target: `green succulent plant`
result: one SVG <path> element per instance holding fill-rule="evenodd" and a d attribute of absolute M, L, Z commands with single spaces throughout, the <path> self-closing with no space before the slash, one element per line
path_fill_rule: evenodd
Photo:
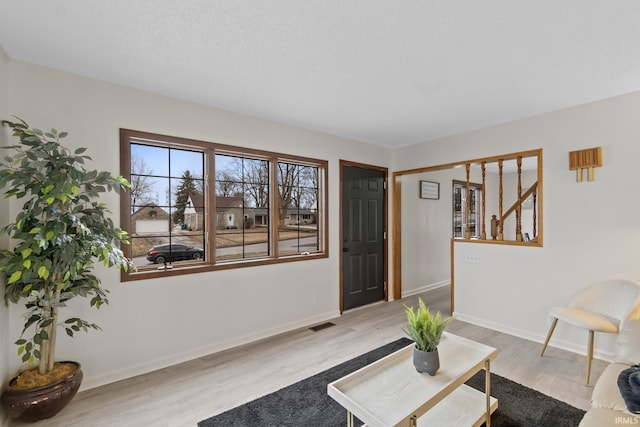
<path fill-rule="evenodd" d="M 412 307 L 405 306 L 407 318 L 407 327 L 404 331 L 415 343 L 415 345 L 418 350 L 430 352 L 437 350 L 442 335 L 447 325 L 455 319 L 453 317 L 443 318 L 439 310 L 434 316 L 426 306 L 423 300 L 419 297 L 418 301 L 419 305 L 417 311 Z"/>

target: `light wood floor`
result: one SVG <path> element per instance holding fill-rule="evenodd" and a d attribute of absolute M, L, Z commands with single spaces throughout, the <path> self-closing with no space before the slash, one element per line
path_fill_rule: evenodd
<path fill-rule="evenodd" d="M 69 405 L 53 419 L 42 421 L 37 426 L 83 427 L 106 426 L 194 426 L 199 421 L 269 393 L 404 336 L 403 330 L 405 319 L 403 304 L 417 305 L 417 295 L 398 301 L 377 304 L 349 311 L 332 321 L 336 325 L 315 333 L 305 328 L 260 341 L 253 344 L 211 355 L 151 373 L 79 393 Z M 498 356 L 492 364 L 493 372 L 535 389 L 580 408 L 588 409 L 592 388 L 583 385 L 586 357 L 549 347 L 544 357 L 539 357 L 540 344 L 479 327 L 456 320 L 447 327 L 448 331 L 498 348 Z M 449 288 L 445 287 L 421 295 L 430 308 L 449 314 Z M 594 359 L 591 384 L 595 383 L 607 363 Z"/>

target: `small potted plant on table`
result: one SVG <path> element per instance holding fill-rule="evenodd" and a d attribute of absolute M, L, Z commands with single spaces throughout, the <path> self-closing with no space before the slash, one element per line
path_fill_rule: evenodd
<path fill-rule="evenodd" d="M 453 317 L 443 318 L 439 310 L 434 316 L 429 310 L 421 298 L 418 299 L 419 305 L 416 312 L 413 307 L 405 307 L 407 318 L 407 328 L 405 332 L 415 343 L 413 358 L 413 362 L 417 371 L 421 373 L 427 373 L 432 376 L 435 375 L 440 366 L 438 348 L 439 343 L 446 326 L 453 320 Z"/>
<path fill-rule="evenodd" d="M 97 308 L 107 303 L 107 290 L 101 287 L 99 278 L 92 274 L 93 262 L 98 261 L 108 267 L 133 268 L 131 261 L 124 256 L 118 245 L 127 242 L 127 233 L 115 226 L 104 203 L 99 201 L 100 195 L 108 191 L 119 191 L 130 186 L 124 178 L 103 171 L 87 170 L 83 163 L 91 158 L 83 154 L 86 148 L 79 148 L 72 152 L 58 143 L 67 134 L 53 129 L 46 133 L 30 127 L 24 121 L 16 122 L 2 121 L 2 125 L 13 129 L 13 135 L 19 137 L 20 145 L 5 147 L 16 151 L 15 155 L 3 157 L 0 163 L 0 188 L 4 188 L 5 197 L 25 200 L 14 220 L 0 231 L 10 236 L 15 242 L 13 249 L 0 250 L 0 272 L 6 276 L 4 304 L 23 302 L 26 308 L 24 328 L 20 338 L 16 342 L 21 360 L 31 366 L 38 360 L 38 367 L 25 370 L 11 380 L 1 398 L 4 410 L 18 420 L 32 422 L 53 416 L 71 400 L 80 386 L 82 372 L 78 362 L 58 362 L 54 361 L 57 327 L 61 326 L 70 337 L 76 332 L 100 327 L 74 316 L 60 322 L 57 311 L 74 297 L 90 297 L 90 305 Z"/>

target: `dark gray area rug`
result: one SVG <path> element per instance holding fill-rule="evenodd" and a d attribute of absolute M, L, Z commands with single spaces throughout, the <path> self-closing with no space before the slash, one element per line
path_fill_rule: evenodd
<path fill-rule="evenodd" d="M 398 340 L 277 391 L 197 423 L 199 427 L 298 427 L 302 425 L 313 427 L 344 427 L 346 423 L 346 410 L 327 394 L 327 384 L 412 343 L 406 337 Z M 515 427 L 519 426 L 544 427 L 574 427 L 578 425 L 585 412 L 541 393 L 492 373 L 491 378 L 491 394 L 498 399 L 499 407 L 492 417 L 492 427 Z M 480 371 L 466 383 L 479 390 L 484 391 L 484 371 Z M 356 426 L 363 425 L 357 421 Z"/>

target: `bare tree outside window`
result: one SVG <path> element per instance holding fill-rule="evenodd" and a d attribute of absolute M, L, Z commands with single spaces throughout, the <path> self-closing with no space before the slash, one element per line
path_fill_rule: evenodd
<path fill-rule="evenodd" d="M 222 156 L 216 156 L 219 158 L 228 158 L 228 165 L 216 173 L 217 189 L 219 195 L 228 196 L 244 196 L 246 201 L 250 206 L 258 208 L 264 208 L 268 206 L 269 202 L 268 198 L 269 194 L 268 190 L 269 184 L 269 162 L 265 160 L 251 159 L 242 157 Z"/>
<path fill-rule="evenodd" d="M 131 197 L 132 210 L 135 210 L 137 206 L 146 205 L 154 202 L 153 183 L 150 177 L 153 173 L 153 170 L 148 166 L 143 158 L 133 155 L 131 158 L 131 178 L 130 182 L 132 186 L 130 191 Z"/>
<path fill-rule="evenodd" d="M 302 166 L 300 173 L 300 180 L 299 187 L 295 194 L 294 200 L 297 207 L 311 209 L 316 205 L 318 192 L 318 169 L 314 167 Z"/>
<path fill-rule="evenodd" d="M 216 195 L 222 197 L 232 197 L 237 196 L 242 194 L 242 188 L 238 181 L 237 177 L 228 169 L 223 169 L 216 172 Z"/>
<path fill-rule="evenodd" d="M 319 188 L 318 187 L 318 167 L 288 162 L 278 162 L 278 221 L 280 232 L 278 246 L 280 254 L 299 254 L 317 250 L 319 246 L 318 225 L 318 214 L 317 205 Z"/>

